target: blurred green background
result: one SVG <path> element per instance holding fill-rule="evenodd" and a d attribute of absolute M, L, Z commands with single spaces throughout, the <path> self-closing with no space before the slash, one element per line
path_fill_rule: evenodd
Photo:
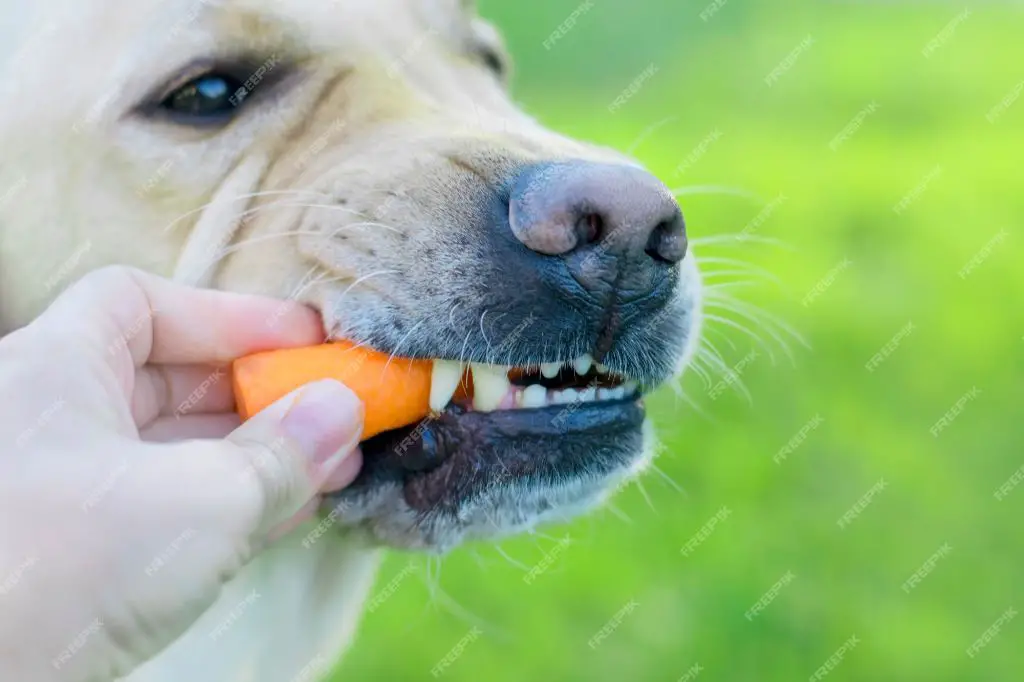
<path fill-rule="evenodd" d="M 489 0 L 481 10 L 503 29 L 516 62 L 515 97 L 547 125 L 574 136 L 632 151 L 674 188 L 687 188 L 679 198 L 711 289 L 706 334 L 750 394 L 750 403 L 727 372 L 688 373 L 681 384 L 690 402 L 665 389 L 651 402 L 664 444 L 655 471 L 620 492 L 611 508 L 543 534 L 461 549 L 439 561 L 394 553 L 385 564 L 377 590 L 395 578 L 395 593 L 367 616 L 359 639 L 336 676 L 340 680 L 430 680 L 433 667 L 476 626 L 481 633 L 439 678 L 456 681 L 589 680 L 882 680 L 1018 680 L 1024 675 L 1024 582 L 1024 486 L 995 494 L 1024 463 L 1024 276 L 1021 265 L 1024 207 L 1024 97 L 1015 102 L 1024 81 L 1024 9 L 1004 3 L 772 3 L 651 0 Z M 653 63 L 637 92 L 612 112 L 608 107 Z M 543 42 L 579 7 L 576 25 L 546 48 Z M 1000 631 L 971 657 L 966 650 L 998 621 Z M 806 338 L 806 348 L 758 311 L 787 323 Z M 596 647 L 589 642 L 618 613 L 620 624 Z M 887 357 L 870 372 L 866 364 L 903 330 Z M 530 582 L 523 575 L 546 558 L 547 570 Z M 965 396 L 963 410 L 945 425 L 935 426 Z M 772 591 L 775 598 L 756 615 L 745 614 Z M 803 438 L 783 460 L 779 453 L 803 431 Z M 818 672 L 846 644 L 840 663 Z M 753 239 L 714 238 L 741 232 Z"/>

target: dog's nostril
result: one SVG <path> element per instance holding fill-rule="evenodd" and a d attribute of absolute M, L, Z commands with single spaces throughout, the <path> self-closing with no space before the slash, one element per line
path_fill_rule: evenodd
<path fill-rule="evenodd" d="M 616 261 L 636 267 L 646 260 L 646 266 L 676 263 L 686 255 L 685 228 L 678 205 L 671 193 L 655 176 L 633 166 L 575 161 L 564 162 L 540 164 L 524 169 L 510 190 L 509 209 L 509 224 L 514 235 L 524 246 L 538 253 L 569 258 L 588 252 L 597 254 L 613 269 Z"/>
<path fill-rule="evenodd" d="M 586 212 L 580 218 L 577 223 L 578 245 L 590 244 L 601 240 L 604 235 L 604 220 L 599 214 L 592 212 Z"/>
<path fill-rule="evenodd" d="M 685 224 L 681 214 L 677 214 L 673 219 L 659 223 L 652 232 L 646 244 L 645 253 L 655 260 L 663 263 L 672 264 L 679 262 L 685 257 L 688 246 L 685 230 Z"/>

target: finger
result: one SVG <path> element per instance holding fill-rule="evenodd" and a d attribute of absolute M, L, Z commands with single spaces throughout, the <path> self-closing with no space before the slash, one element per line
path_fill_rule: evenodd
<path fill-rule="evenodd" d="M 209 447 L 191 447 L 183 443 L 177 451 L 179 470 L 204 479 L 190 483 L 180 480 L 179 485 L 223 491 L 216 501 L 224 508 L 226 523 L 243 537 L 234 538 L 241 544 L 265 541 L 267 532 L 293 516 L 315 497 L 325 482 L 356 450 L 363 427 L 363 406 L 351 391 L 338 382 L 328 380 L 313 383 L 292 393 L 248 420 L 224 440 Z"/>
<path fill-rule="evenodd" d="M 240 426 L 241 420 L 235 413 L 223 413 L 219 414 L 206 414 L 186 415 L 180 418 L 172 416 L 166 417 L 159 417 L 141 429 L 139 435 L 144 442 L 163 443 L 197 439 L 223 439 Z"/>
<path fill-rule="evenodd" d="M 235 404 L 230 375 L 230 368 L 195 365 L 149 365 L 138 370 L 132 395 L 132 414 L 136 424 L 144 427 L 159 416 L 173 416 L 179 419 L 186 415 L 210 413 L 221 413 L 234 410 Z"/>
<path fill-rule="evenodd" d="M 90 349 L 108 361 L 119 371 L 123 371 L 127 360 L 137 368 L 147 362 L 174 364 L 224 364 L 240 356 L 264 350 L 315 344 L 323 340 L 322 326 L 316 312 L 293 301 L 280 301 L 263 297 L 191 288 L 132 268 L 112 266 L 90 273 L 68 289 L 31 325 L 44 338 L 74 338 L 76 347 Z"/>

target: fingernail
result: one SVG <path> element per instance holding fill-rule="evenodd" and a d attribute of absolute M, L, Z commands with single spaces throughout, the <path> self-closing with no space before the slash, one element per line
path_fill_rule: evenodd
<path fill-rule="evenodd" d="M 295 441 L 310 460 L 314 469 L 314 474 L 318 479 L 330 474 L 357 446 L 362 432 L 365 408 L 352 391 L 337 381 L 326 380 L 311 384 L 301 390 L 282 420 L 282 426 L 286 435 Z"/>

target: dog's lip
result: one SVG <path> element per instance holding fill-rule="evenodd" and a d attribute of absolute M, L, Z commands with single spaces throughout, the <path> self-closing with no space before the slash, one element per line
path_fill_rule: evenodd
<path fill-rule="evenodd" d="M 360 478 L 383 477 L 402 480 L 408 497 L 417 482 L 434 474 L 451 460 L 463 453 L 468 458 L 497 441 L 520 443 L 525 447 L 550 439 L 572 440 L 615 435 L 641 428 L 646 415 L 642 397 L 635 395 L 619 400 L 547 406 L 539 408 L 477 412 L 458 405 L 452 405 L 440 414 L 429 417 L 412 426 L 385 432 L 363 442 L 364 468 Z M 518 474 L 528 474 L 520 460 Z"/>

